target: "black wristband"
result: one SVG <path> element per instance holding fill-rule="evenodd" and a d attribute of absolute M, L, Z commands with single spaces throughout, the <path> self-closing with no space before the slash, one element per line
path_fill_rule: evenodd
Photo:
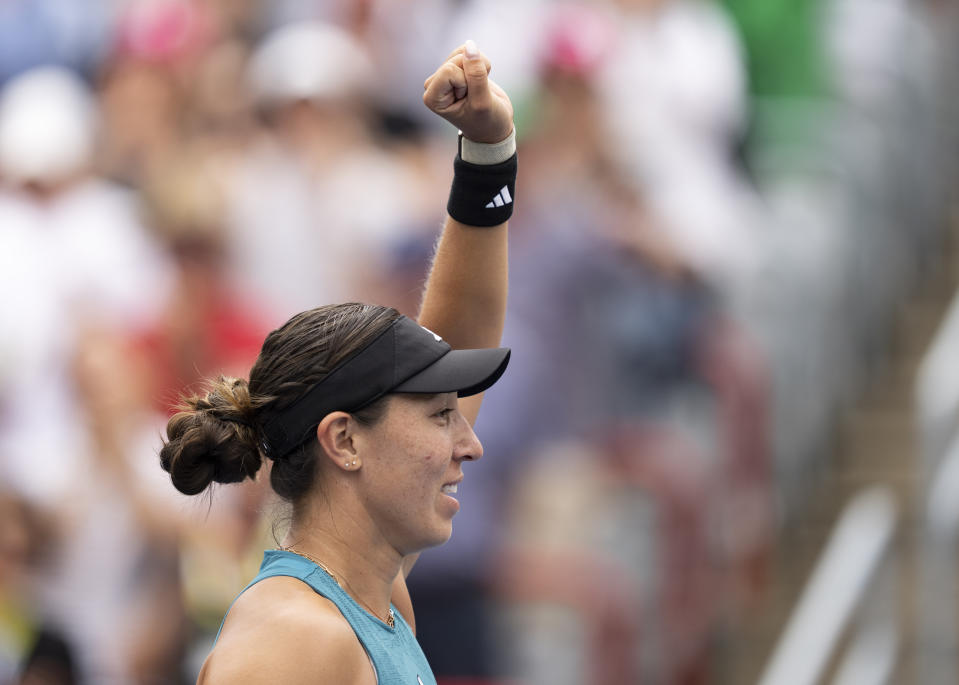
<path fill-rule="evenodd" d="M 458 153 L 454 162 L 454 176 L 450 192 L 447 208 L 449 215 L 458 222 L 471 226 L 488 227 L 502 224 L 510 218 L 513 208 L 513 200 L 517 170 L 517 156 L 515 152 L 511 157 L 502 163 L 489 165 L 474 164 L 464 161 Z"/>

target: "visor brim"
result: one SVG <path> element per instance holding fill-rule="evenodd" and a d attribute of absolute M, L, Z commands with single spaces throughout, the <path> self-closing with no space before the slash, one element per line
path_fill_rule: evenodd
<path fill-rule="evenodd" d="M 457 392 L 459 397 L 465 397 L 483 392 L 494 384 L 504 373 L 510 358 L 510 348 L 490 348 L 484 349 L 451 350 L 435 362 L 402 383 L 394 387 L 390 392 L 429 393 Z"/>

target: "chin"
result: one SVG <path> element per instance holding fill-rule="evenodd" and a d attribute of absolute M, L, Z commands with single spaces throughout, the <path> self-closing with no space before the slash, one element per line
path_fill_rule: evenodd
<path fill-rule="evenodd" d="M 447 542 L 451 538 L 452 532 L 452 526 L 448 525 L 445 529 L 439 529 L 432 531 L 430 535 L 424 539 L 419 549 L 426 549 L 441 546 Z"/>

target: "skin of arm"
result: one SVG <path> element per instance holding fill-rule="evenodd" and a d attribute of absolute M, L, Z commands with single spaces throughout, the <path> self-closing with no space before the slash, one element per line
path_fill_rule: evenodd
<path fill-rule="evenodd" d="M 486 228 L 468 227 L 448 218 L 438 245 L 419 316 L 420 323 L 441 336 L 455 349 L 495 347 L 500 344 L 505 318 L 507 290 L 507 224 Z M 482 394 L 459 400 L 460 410 L 470 423 L 474 424 L 479 411 Z"/>

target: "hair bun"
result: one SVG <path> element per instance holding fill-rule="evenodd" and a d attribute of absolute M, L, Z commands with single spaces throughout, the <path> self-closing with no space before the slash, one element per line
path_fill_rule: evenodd
<path fill-rule="evenodd" d="M 221 377 L 215 381 L 206 397 L 196 396 L 186 399 L 182 410 L 171 418 L 167 426 L 167 440 L 160 452 L 161 466 L 170 473 L 173 484 L 182 493 L 192 495 L 202 492 L 213 482 L 232 483 L 254 477 L 262 463 L 250 417 L 252 412 L 248 389 L 244 380 Z"/>

